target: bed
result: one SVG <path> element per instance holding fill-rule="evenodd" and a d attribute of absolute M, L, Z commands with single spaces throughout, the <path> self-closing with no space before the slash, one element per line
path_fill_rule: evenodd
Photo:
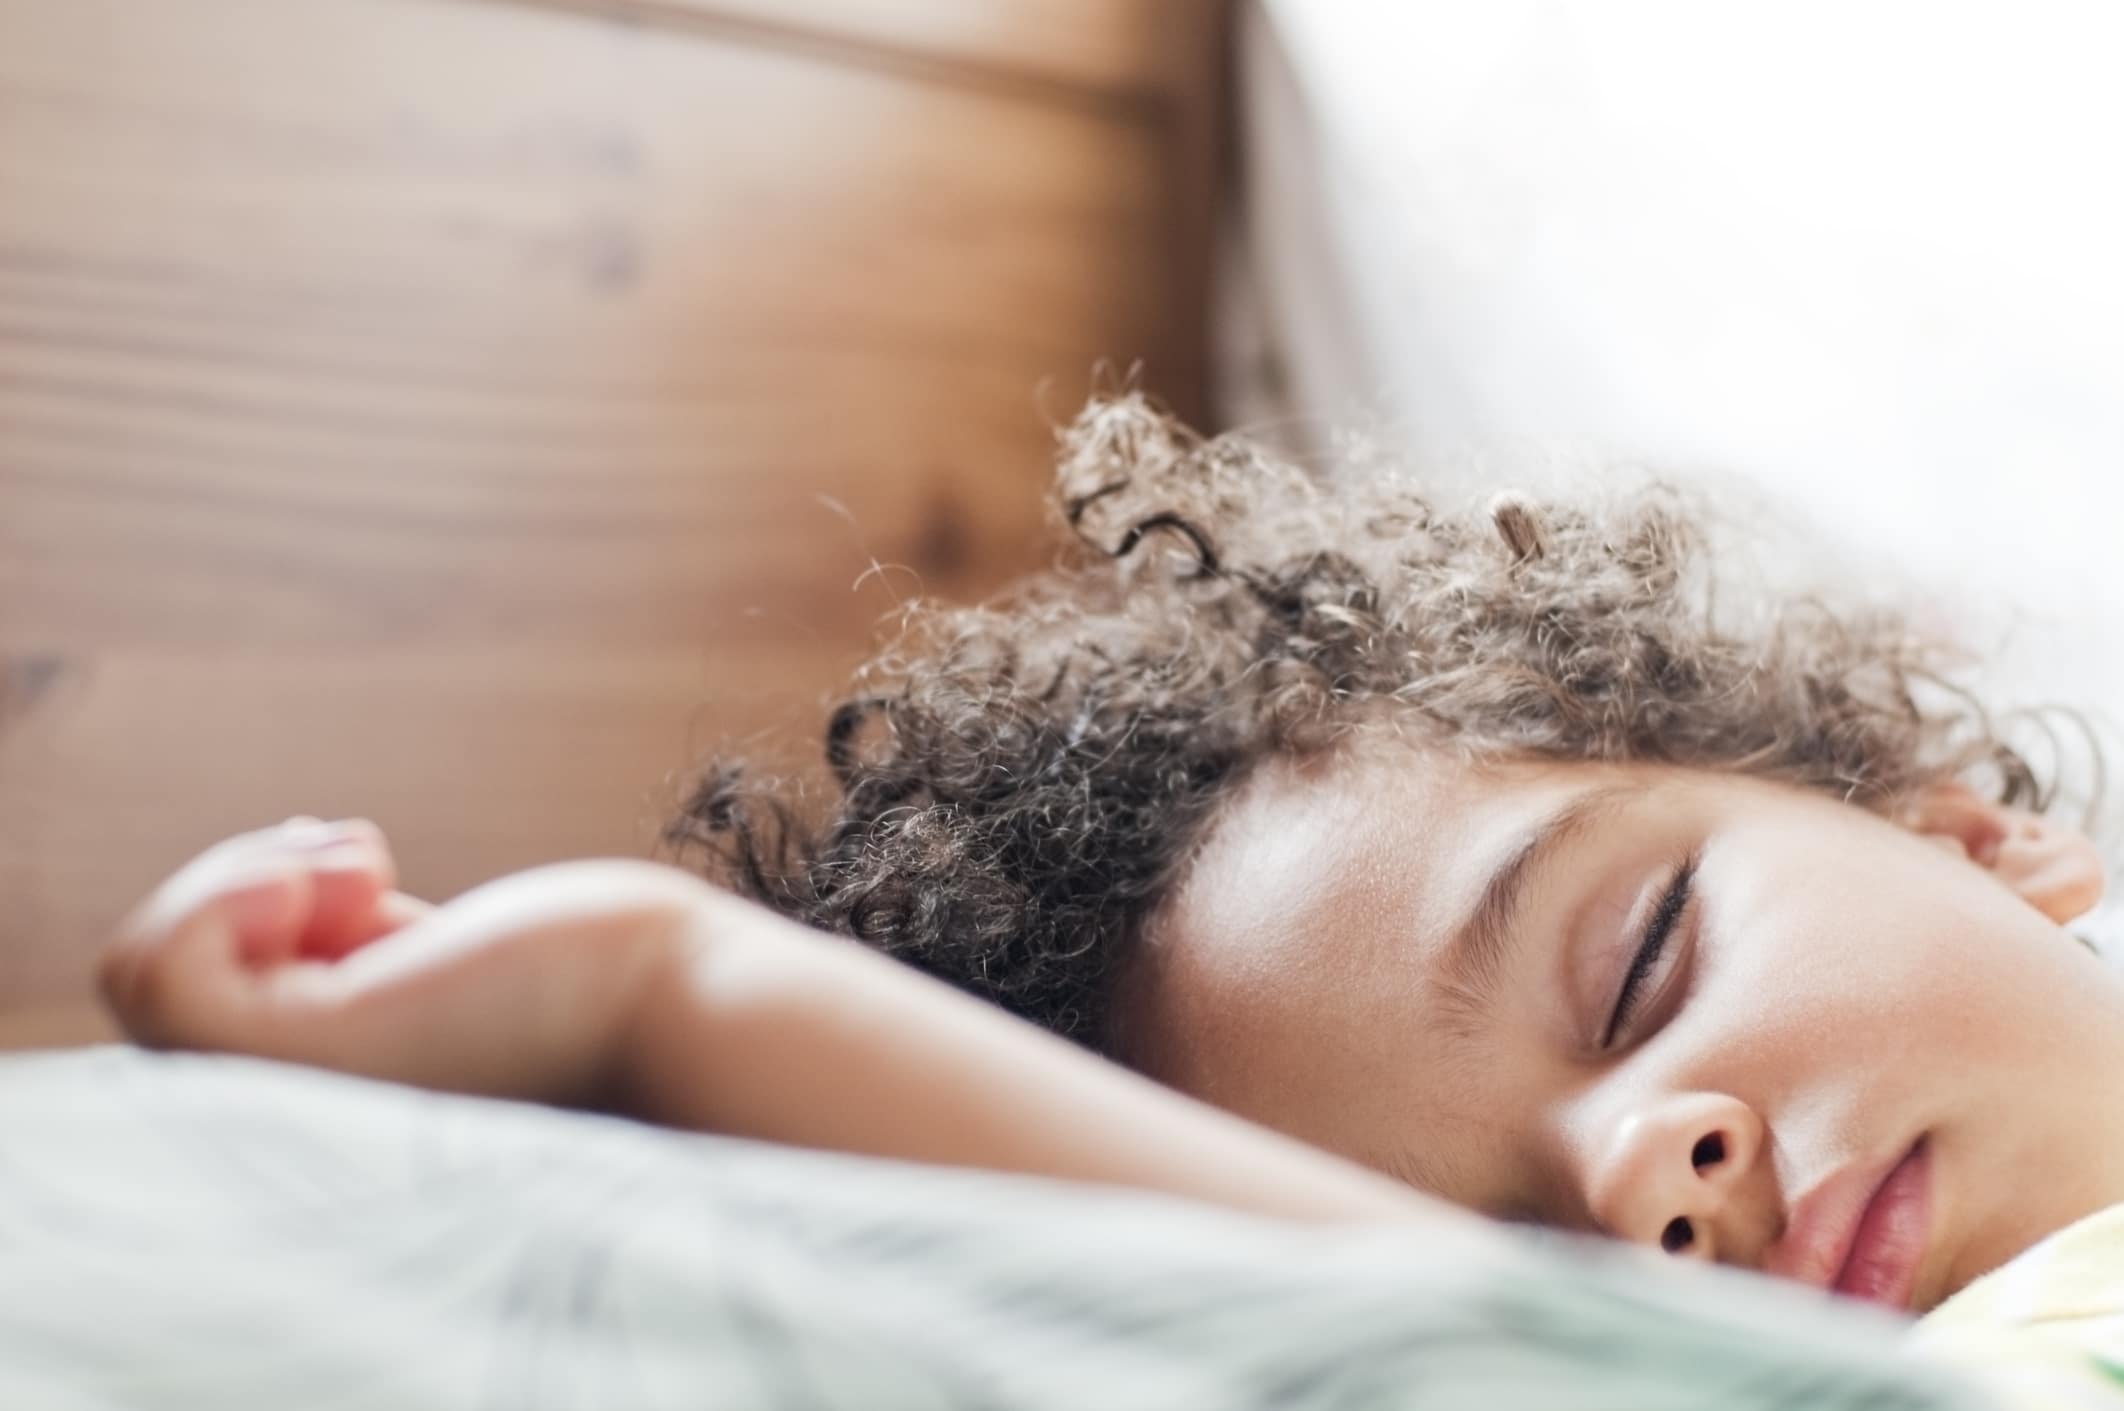
<path fill-rule="evenodd" d="M 1028 564 L 1044 428 L 1023 389 L 1107 354 L 1191 367 L 1192 198 L 1209 170 L 1198 86 L 1162 61 L 1160 5 L 996 7 L 823 5 L 804 26 L 767 4 L 221 0 L 192 8 L 1 0 L 0 96 L 31 117 L 0 144 L 11 180 L 64 199 L 8 207 L 0 289 L 40 320 L 0 339 L 25 376 L 5 387 L 7 523 L 46 535 L 37 555 L 0 541 L 0 631 L 9 680 L 33 698 L 0 753 L 0 876 L 11 993 L 69 1006 L 44 1039 L 80 1040 L 88 949 L 126 900 L 201 842 L 294 808 L 373 813 L 395 825 L 431 893 L 548 856 L 628 849 L 710 700 L 718 729 L 760 729 L 818 691 L 885 603 L 818 589 L 813 551 L 852 500 L 881 538 L 834 540 L 858 571 L 878 552 L 970 593 Z M 48 1408 L 893 1407 L 1940 1408 L 1982 1404 L 1967 1387 L 1900 1354 L 1895 1322 L 1733 1274 L 1648 1268 L 1628 1251 L 1297 1230 L 1136 1196 L 781 1150 L 238 1060 L 101 1048 L 0 1059 L 0 1406 Z M 1496 310 L 1408 284 L 1469 271 L 1433 222 L 1427 264 L 1392 243 L 1414 206 L 1384 201 L 1333 134 L 1353 101 L 1295 25 L 1349 26 L 1367 6 L 1255 6 L 1243 42 L 1253 229 L 1236 232 L 1229 368 L 1269 376 L 1238 415 L 1421 420 L 1443 445 L 1486 430 L 1453 417 L 1511 380 L 1504 350 L 1450 340 Z M 811 323 L 790 324 L 785 301 L 821 264 L 859 271 Z M 785 120 L 719 128 L 707 96 L 734 91 Z M 251 556 L 259 526 L 320 536 L 309 558 Z M 248 98 L 222 76 L 273 51 L 298 56 Z M 896 280 L 850 258 L 849 241 L 916 252 Z M 884 377 L 914 358 L 949 373 L 924 400 Z M 797 159 L 838 163 L 842 187 L 784 182 Z M 976 131 L 1013 138 L 1001 159 L 930 137 Z M 698 552 L 704 526 L 749 549 L 724 563 Z M 1480 32 L 1401 57 L 1463 62 Z M 1381 413 L 1397 380 L 1424 390 L 1413 412 Z M 1337 341 L 1335 318 L 1366 310 L 1373 336 Z M 713 654 L 752 665 L 743 682 L 703 675 Z M 1054 159 L 1044 184 L 1010 155 L 1037 148 Z M 487 76 L 470 107 L 452 54 Z M 403 345 L 428 364 L 377 363 Z"/>
<path fill-rule="evenodd" d="M 108 1048 L 8 1058 L 0 1072 L 0 1405 L 50 1411 L 259 1407 L 492 1408 L 1087 1408 L 1687 1408 L 1950 1408 L 1982 1404 L 1950 1380 L 1896 1352 L 1893 1320 L 1755 1279 L 1706 1270 L 1648 1278 L 1643 1254 L 1300 1229 L 1134 1195 L 959 1171 L 901 1166 L 666 1132 L 602 1117 L 438 1095 L 249 1060 Z"/>

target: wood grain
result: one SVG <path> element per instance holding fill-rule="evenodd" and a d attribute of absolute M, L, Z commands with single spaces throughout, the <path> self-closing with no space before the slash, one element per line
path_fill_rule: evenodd
<path fill-rule="evenodd" d="M 1166 298 L 1173 237 L 1168 144 L 1156 123 L 717 37 L 532 6 L 398 0 L 0 0 L 0 657 L 19 686 L 0 741 L 0 1007 L 80 1003 L 91 944 L 146 886 L 213 837 L 295 812 L 374 815 L 392 831 L 413 884 L 442 896 L 501 871 L 558 856 L 644 849 L 670 773 L 715 739 L 778 723 L 803 736 L 880 613 L 912 591 L 969 598 L 1043 560 L 1040 504 L 1051 434 L 1101 363 L 1184 368 L 1190 315 Z"/>
<path fill-rule="evenodd" d="M 980 75 L 1022 78 L 1127 100 L 1162 101 L 1192 56 L 1177 54 L 1166 44 L 1169 15 L 1203 8 L 1191 0 L 804 0 L 626 0 L 638 13 L 672 12 L 711 22 L 738 22 L 765 32 L 845 42 L 859 54 L 922 58 Z M 554 3 L 597 7 L 617 0 L 550 0 Z"/>
<path fill-rule="evenodd" d="M 0 894 L 9 897 L 9 944 L 0 946 L 0 994 L 49 1000 L 80 992 L 87 959 L 74 949 L 29 943 L 92 923 L 100 932 L 134 899 L 209 841 L 302 812 L 375 818 L 392 838 L 407 889 L 439 900 L 508 870 L 568 857 L 649 854 L 692 758 L 721 742 L 771 736 L 767 757 L 788 759 L 815 740 L 824 683 L 846 665 L 808 634 L 789 633 L 787 644 L 726 653 L 582 648 L 564 655 L 525 649 L 109 650 L 52 686 L 42 707 L 17 725 L 0 783 L 8 797 L 34 805 L 0 812 Z"/>

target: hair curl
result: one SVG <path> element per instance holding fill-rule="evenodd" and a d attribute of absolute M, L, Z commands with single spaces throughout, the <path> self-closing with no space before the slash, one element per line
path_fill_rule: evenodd
<path fill-rule="evenodd" d="M 1944 652 L 1890 612 L 1835 610 L 1809 599 L 1735 622 L 1713 592 L 1704 513 L 1676 490 L 1655 484 L 1605 503 L 1545 504 L 1507 493 L 1479 512 L 1450 514 L 1408 481 L 1387 475 L 1319 481 L 1239 436 L 1200 440 L 1134 394 L 1092 404 L 1062 436 L 1056 499 L 1078 548 L 1065 564 L 984 608 L 915 605 L 830 719 L 824 752 L 839 792 L 823 819 L 805 820 L 785 792 L 725 759 L 708 765 L 664 836 L 723 882 L 806 924 L 849 935 L 1081 1043 L 1103 1045 L 1110 981 L 1148 917 L 1173 886 L 1220 800 L 1261 759 L 1322 749 L 1380 712 L 1465 755 L 1666 763 L 1772 777 L 1884 811 L 1926 783 L 1969 774 L 2003 802 L 2045 803 L 2036 773 L 1971 696 L 1951 685 Z"/>

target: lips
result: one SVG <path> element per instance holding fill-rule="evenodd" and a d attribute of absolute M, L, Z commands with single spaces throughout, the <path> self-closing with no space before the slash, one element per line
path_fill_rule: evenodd
<path fill-rule="evenodd" d="M 1795 1205 L 1786 1233 L 1769 1254 L 1766 1271 L 1846 1295 L 1906 1310 L 1910 1309 L 1930 1222 L 1930 1168 L 1928 1144 L 1922 1138 L 1893 1165 L 1847 1168 L 1826 1180 Z"/>

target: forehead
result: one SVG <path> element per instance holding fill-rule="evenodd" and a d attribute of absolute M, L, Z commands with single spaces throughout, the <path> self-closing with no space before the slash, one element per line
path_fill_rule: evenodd
<path fill-rule="evenodd" d="M 1590 783 L 1599 766 L 1471 765 L 1445 753 L 1394 740 L 1366 740 L 1331 756 L 1268 764 L 1230 801 L 1173 899 L 1150 931 L 1133 989 L 1132 1055 L 1155 1077 L 1252 1118 L 1361 1157 L 1343 1134 L 1405 1126 L 1414 1113 L 1365 1110 L 1407 1090 L 1389 1070 L 1412 1061 L 1410 1024 L 1422 1012 L 1426 971 L 1481 892 L 1492 868 L 1536 822 Z"/>
<path fill-rule="evenodd" d="M 1474 769 L 1416 745 L 1359 743 L 1329 756 L 1269 761 L 1228 801 L 1169 908 L 1159 937 L 1168 948 L 1211 962 L 1257 967 L 1301 962 L 1315 974 L 1362 960 L 1350 947 L 1323 948 L 1315 943 L 1326 929 L 1341 932 L 1440 913 L 1454 882 L 1474 875 L 1474 835 L 1495 831 L 1503 812 L 1496 789 L 1484 789 Z"/>

